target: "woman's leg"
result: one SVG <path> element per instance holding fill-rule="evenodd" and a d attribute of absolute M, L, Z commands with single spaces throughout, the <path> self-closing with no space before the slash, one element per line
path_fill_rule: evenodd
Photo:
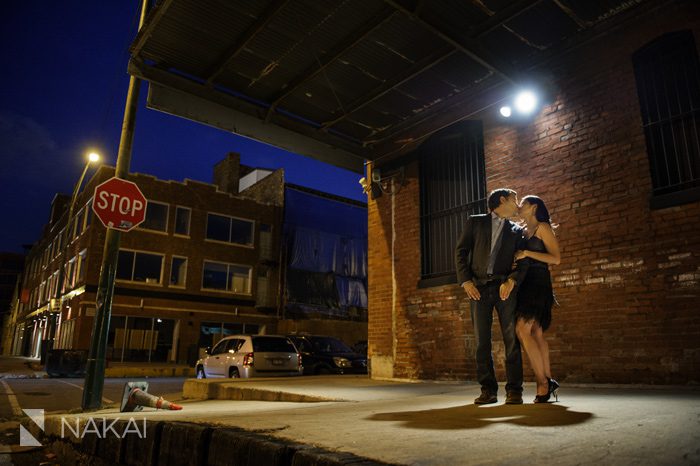
<path fill-rule="evenodd" d="M 535 373 L 537 384 L 537 395 L 546 395 L 548 392 L 548 381 L 544 372 L 544 368 L 542 356 L 538 345 L 532 334 L 532 328 L 534 321 L 526 321 L 522 319 L 518 319 L 516 326 L 516 332 L 527 354 L 532 367 Z"/>
<path fill-rule="evenodd" d="M 550 365 L 549 348 L 542 329 L 536 322 L 532 327 L 532 333 L 535 340 L 539 349 L 540 353 L 542 357 L 543 366 L 543 370 L 547 379 L 552 378 Z"/>

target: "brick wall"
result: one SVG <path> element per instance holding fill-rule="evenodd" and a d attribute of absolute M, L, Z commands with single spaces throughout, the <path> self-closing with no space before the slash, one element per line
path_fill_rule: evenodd
<path fill-rule="evenodd" d="M 700 295 L 700 202 L 658 210 L 650 210 L 651 181 L 630 54 L 665 32 L 691 28 L 700 40 L 698 17 L 683 10 L 686 6 L 669 6 L 665 14 L 638 20 L 579 49 L 568 57 L 551 65 L 547 71 L 556 77 L 554 98 L 528 123 L 505 123 L 491 114 L 483 114 L 487 190 L 508 185 L 523 195 L 538 194 L 547 202 L 558 229 L 562 253 L 561 265 L 551 268 L 559 306 L 554 308 L 554 320 L 548 334 L 554 376 L 570 382 L 633 383 L 688 383 L 700 381 L 700 320 L 697 301 Z M 464 292 L 455 285 L 419 289 L 420 271 L 420 242 L 418 168 L 415 162 L 408 166 L 406 183 L 395 197 L 385 195 L 369 203 L 369 348 L 373 376 L 416 379 L 475 379 L 473 333 Z M 494 353 L 499 380 L 504 380 L 503 349 L 498 324 L 494 323 Z M 532 373 L 526 361 L 525 374 L 532 381 Z"/>

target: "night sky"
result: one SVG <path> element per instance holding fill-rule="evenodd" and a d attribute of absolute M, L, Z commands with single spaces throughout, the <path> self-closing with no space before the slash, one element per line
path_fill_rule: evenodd
<path fill-rule="evenodd" d="M 57 192 L 71 193 L 85 163 L 85 155 L 89 149 L 95 149 L 103 155 L 105 164 L 115 165 L 128 81 L 127 72 L 128 48 L 136 33 L 140 0 L 77 1 L 22 0 L 22 2 L 0 1 L 0 43 L 2 62 L 0 94 L 0 186 L 2 218 L 0 232 L 0 251 L 21 252 L 23 244 L 31 244 L 39 239 L 43 225 L 47 223 L 52 199 Z M 358 200 L 367 201 L 358 183 L 360 175 L 219 130 L 145 108 L 147 85 L 143 82 L 130 171 L 150 174 L 162 179 L 211 181 L 213 165 L 231 151 L 240 152 L 242 164 L 268 168 L 284 168 L 287 181 Z"/>

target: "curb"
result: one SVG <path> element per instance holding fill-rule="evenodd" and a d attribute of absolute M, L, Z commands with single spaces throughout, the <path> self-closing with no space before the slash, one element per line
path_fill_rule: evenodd
<path fill-rule="evenodd" d="M 95 421 L 96 429 L 85 429 L 78 438 L 68 432 L 65 437 L 60 436 L 61 424 L 58 418 L 47 418 L 45 434 L 41 435 L 44 444 L 57 455 L 63 464 L 150 466 L 220 466 L 229 465 L 252 466 L 266 465 L 274 466 L 388 466 L 392 463 L 380 462 L 345 452 L 338 452 L 240 429 L 182 422 L 145 421 L 143 438 L 132 430 L 122 438 L 116 435 L 99 435 L 103 431 L 110 432 L 109 425 L 115 432 L 123 432 L 129 421 L 121 420 L 99 419 Z M 38 429 L 32 429 L 35 436 L 39 435 Z"/>
<path fill-rule="evenodd" d="M 212 380 L 190 379 L 185 381 L 183 388 L 183 398 L 188 399 L 206 400 L 211 399 L 223 400 L 252 401 L 267 401 L 290 402 L 312 403 L 319 402 L 340 402 L 349 401 L 344 399 L 324 397 L 283 391 L 244 387 L 244 383 L 232 382 L 226 379 L 218 380 Z"/>

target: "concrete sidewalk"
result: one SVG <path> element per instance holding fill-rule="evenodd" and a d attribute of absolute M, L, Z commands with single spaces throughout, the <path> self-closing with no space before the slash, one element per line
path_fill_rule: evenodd
<path fill-rule="evenodd" d="M 220 459 L 239 457 L 239 464 L 257 464 L 250 456 L 241 457 L 241 448 L 252 455 L 253 450 L 277 449 L 279 459 L 269 464 L 354 464 L 363 458 L 393 464 L 434 465 L 491 464 L 700 464 L 700 390 L 684 387 L 568 386 L 563 382 L 558 404 L 533 405 L 534 385 L 526 385 L 525 405 L 503 405 L 503 391 L 498 404 L 478 407 L 471 402 L 480 392 L 478 385 L 461 383 L 409 383 L 371 380 L 362 376 L 322 376 L 278 379 L 186 381 L 185 392 L 189 395 L 227 394 L 242 401 L 226 399 L 186 400 L 182 411 L 157 411 L 147 408 L 142 413 L 119 413 L 114 409 L 76 415 L 68 421 L 74 424 L 77 417 L 86 423 L 89 416 L 110 419 L 147 418 L 149 429 L 160 430 L 156 444 L 143 448 L 171 464 L 223 464 Z M 129 464 L 151 464 L 144 460 L 129 462 L 129 443 L 97 438 L 100 448 L 86 438 L 72 440 L 89 446 L 87 450 L 106 454 L 112 463 L 122 461 Z M 54 439 L 61 434 L 61 418 L 46 417 L 46 433 Z M 277 393 L 284 393 L 287 400 L 310 401 L 314 399 L 345 400 L 308 402 L 278 401 L 253 401 L 259 399 L 275 399 Z M 248 395 L 232 395 L 237 390 Z M 294 452 L 284 456 L 279 451 Z"/>
<path fill-rule="evenodd" d="M 0 358 L 0 379 L 21 378 L 43 378 L 47 374 L 43 371 L 43 367 L 37 368 L 39 362 L 39 358 L 34 358 L 15 356 L 10 356 L 2 355 Z"/>

